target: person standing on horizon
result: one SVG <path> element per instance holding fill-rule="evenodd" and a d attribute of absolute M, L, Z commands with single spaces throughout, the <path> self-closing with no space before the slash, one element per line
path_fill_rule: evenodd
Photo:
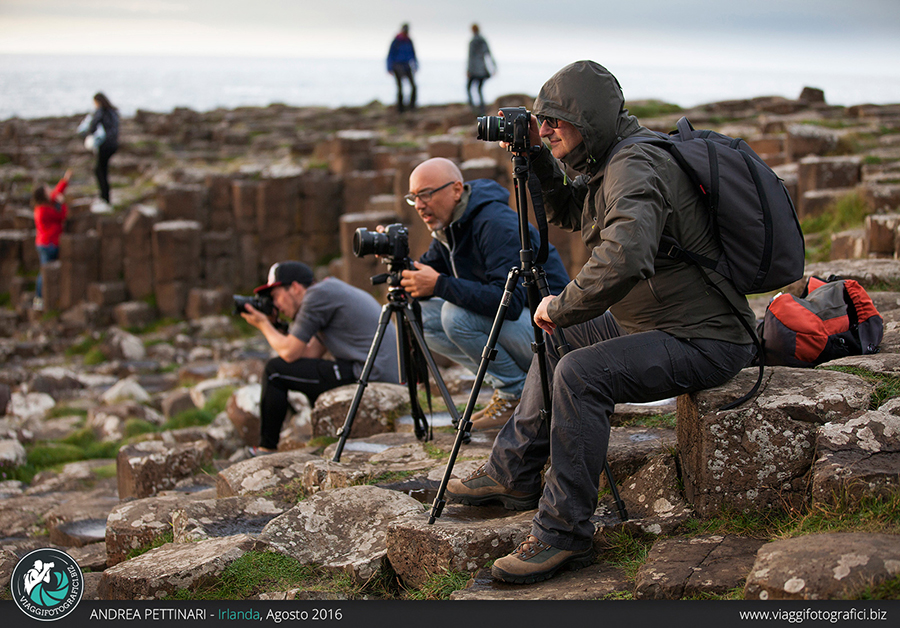
<path fill-rule="evenodd" d="M 484 114 L 485 108 L 482 88 L 484 81 L 496 72 L 496 63 L 484 38 L 480 33 L 479 25 L 476 23 L 471 26 L 473 36 L 469 44 L 467 75 L 468 79 L 467 88 L 468 103 L 470 107 L 475 108 L 471 91 L 474 83 L 477 87 L 479 102 L 478 111 L 480 115 Z M 490 69 L 487 62 L 490 58 Z"/>
<path fill-rule="evenodd" d="M 415 109 L 416 105 L 417 88 L 414 78 L 414 74 L 418 68 L 414 46 L 409 34 L 409 25 L 405 23 L 401 26 L 401 30 L 392 41 L 387 59 L 387 70 L 394 75 L 397 86 L 397 109 L 399 113 L 403 113 L 405 109 L 403 95 L 402 82 L 404 78 L 409 82 L 411 91 L 409 102 L 409 109 Z"/>
<path fill-rule="evenodd" d="M 110 204 L 110 193 L 108 179 L 108 165 L 111 158 L 118 148 L 118 138 L 119 116 L 117 109 L 102 92 L 97 92 L 93 98 L 95 110 L 88 123 L 79 127 L 78 131 L 83 137 L 93 135 L 95 139 L 94 150 L 97 154 L 97 159 L 95 167 L 95 174 L 98 184 L 100 196 L 106 203 Z M 97 132 L 102 126 L 102 132 Z"/>

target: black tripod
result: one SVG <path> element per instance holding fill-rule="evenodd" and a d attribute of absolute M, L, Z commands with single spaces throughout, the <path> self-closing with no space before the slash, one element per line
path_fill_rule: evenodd
<path fill-rule="evenodd" d="M 340 438 L 333 460 L 338 463 L 350 432 L 379 349 L 392 316 L 396 317 L 397 348 L 400 374 L 404 377 L 408 387 L 415 434 L 418 440 L 431 440 L 432 434 L 418 400 L 417 387 L 419 376 L 412 343 L 416 343 L 417 353 L 423 357 L 451 414 L 454 425 L 459 424 L 459 417 L 451 396 L 427 347 L 417 309 L 417 303 L 400 285 L 402 271 L 409 267 L 407 258 L 391 258 L 388 263 L 389 272 L 372 278 L 372 284 L 388 283 L 387 303 L 383 306 L 377 329 L 358 383 L 358 387 L 344 423 L 338 432 Z M 412 337 L 407 335 L 407 330 L 411 331 Z"/>
<path fill-rule="evenodd" d="M 472 423 L 470 419 L 490 361 L 497 357 L 496 345 L 502 325 L 507 313 L 512 292 L 516 289 L 519 277 L 523 277 L 523 285 L 526 289 L 534 333 L 533 352 L 537 353 L 543 401 L 541 413 L 543 420 L 549 422 L 551 403 L 549 379 L 546 360 L 546 348 L 543 338 L 543 332 L 532 320 L 542 298 L 550 294 L 545 272 L 536 261 L 531 245 L 527 212 L 527 199 L 526 186 L 530 170 L 527 156 L 524 151 L 514 153 L 513 168 L 521 247 L 520 252 L 520 266 L 510 270 L 492 327 L 462 419 L 457 426 L 458 431 L 443 478 L 432 506 L 429 523 L 433 524 L 440 515 L 445 505 L 444 495 L 461 445 L 468 440 Z M 609 465 L 607 460 L 604 468 L 621 520 L 625 522 L 628 518 L 624 503 L 620 497 Z M 570 350 L 561 329 L 557 327 L 552 334 L 555 347 L 561 356 Z M 545 220 L 541 214 L 539 220 Z"/>

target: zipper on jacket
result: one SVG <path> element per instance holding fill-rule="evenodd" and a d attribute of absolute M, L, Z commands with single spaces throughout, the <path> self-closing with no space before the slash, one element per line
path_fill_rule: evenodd
<path fill-rule="evenodd" d="M 455 278 L 459 278 L 455 263 L 455 238 L 453 234 L 452 225 L 446 229 L 448 235 L 448 239 L 450 246 L 450 261 L 453 274 Z"/>

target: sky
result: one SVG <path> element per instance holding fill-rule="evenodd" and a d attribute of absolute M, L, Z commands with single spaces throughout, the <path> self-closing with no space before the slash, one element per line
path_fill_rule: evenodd
<path fill-rule="evenodd" d="M 496 56 L 506 59 L 557 61 L 563 64 L 578 58 L 592 58 L 608 65 L 629 63 L 667 65 L 698 63 L 737 67 L 765 67 L 772 64 L 799 70 L 827 66 L 842 71 L 876 76 L 885 71 L 897 76 L 900 56 L 900 0 L 689 0 L 634 0 L 613 2 L 578 0 L 492 2 L 488 0 L 453 0 L 449 2 L 389 0 L 0 0 L 0 54 L 79 54 L 367 58 L 384 58 L 390 40 L 402 22 L 408 21 L 420 60 L 464 58 L 471 22 L 478 21 Z"/>

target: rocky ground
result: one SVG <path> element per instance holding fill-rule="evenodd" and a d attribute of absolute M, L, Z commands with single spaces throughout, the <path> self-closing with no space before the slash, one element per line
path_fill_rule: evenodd
<path fill-rule="evenodd" d="M 738 409 L 719 413 L 715 409 L 749 389 L 757 374 L 751 368 L 725 386 L 656 407 L 618 407 L 608 457 L 629 517 L 623 522 L 607 488 L 602 489 L 594 519 L 596 560 L 590 567 L 532 586 L 502 586 L 489 577 L 490 561 L 509 552 L 527 534 L 533 513 L 448 505 L 433 525 L 428 518 L 456 433 L 438 426 L 433 441 L 417 442 L 406 413 L 405 387 L 370 385 L 340 461 L 334 463 L 335 431 L 343 422 L 355 387 L 333 390 L 311 407 L 301 395 L 294 396 L 278 454 L 246 460 L 242 448 L 257 439 L 259 378 L 269 346 L 235 318 L 198 309 L 161 319 L 150 298 L 142 301 L 146 319 L 113 314 L 107 291 L 96 290 L 66 310 L 37 313 L 29 308 L 34 267 L 20 244 L 13 273 L 0 268 L 10 299 L 0 314 L 0 495 L 0 585 L 6 586 L 17 559 L 35 547 L 61 547 L 75 557 L 86 572 L 87 597 L 101 600 L 205 596 L 272 599 L 408 598 L 497 599 L 677 599 L 690 598 L 813 599 L 897 597 L 900 572 L 900 264 L 885 250 L 896 241 L 887 219 L 868 220 L 861 259 L 810 263 L 806 275 L 854 277 L 871 292 L 886 322 L 881 353 L 835 361 L 814 370 L 769 367 L 759 396 Z M 393 165 L 398 156 L 449 155 L 472 165 L 471 143 L 459 133 L 472 114 L 462 106 L 427 108 L 405 119 L 374 103 L 368 108 L 331 111 L 280 107 L 214 112 L 141 113 L 123 125 L 128 141 L 114 172 L 114 215 L 154 201 L 165 210 L 172 187 L 224 171 L 251 182 L 278 168 L 343 172 L 344 195 L 363 179 L 378 188 L 377 177 L 357 175 L 333 140 L 336 130 L 365 132 L 370 164 Z M 852 186 L 865 198 L 891 204 L 898 177 L 900 112 L 889 107 L 830 108 L 812 92 L 805 100 L 765 99 L 718 104 L 688 112 L 694 123 L 754 138 L 758 151 L 779 166 L 809 215 L 823 191 L 838 199 Z M 89 173 L 88 158 L 64 141 L 71 119 L 0 122 L 3 229 L 24 228 L 31 175 L 49 180 L 67 164 Z M 493 433 L 476 434 L 461 450 L 453 472 L 463 476 L 487 458 Z M 88 231 L 99 224 L 89 199 L 92 183 L 85 173 L 73 185 L 73 196 L 86 199 L 79 223 Z M 442 370 L 457 404 L 465 404 L 473 378 L 455 368 Z M 643 117 L 651 126 L 667 129 L 682 112 L 660 113 L 659 107 Z M 33 150 L 28 139 L 55 137 L 64 148 Z M 438 425 L 449 422 L 435 391 Z M 402 167 L 384 188 L 402 187 Z M 869 210 L 887 217 L 897 204 Z M 767 298 L 753 300 L 761 316 Z M 503 106 L 528 101 L 514 95 Z"/>

